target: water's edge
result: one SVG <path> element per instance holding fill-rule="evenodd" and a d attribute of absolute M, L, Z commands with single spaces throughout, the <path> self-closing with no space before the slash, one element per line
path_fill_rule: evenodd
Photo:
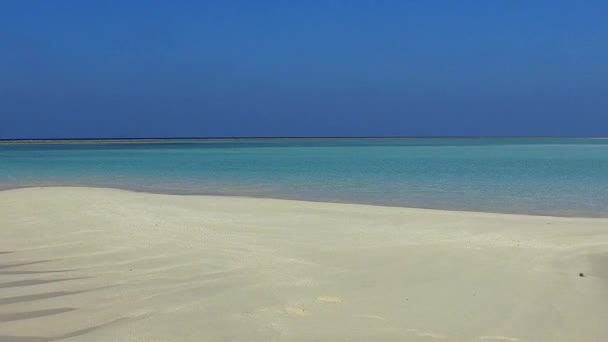
<path fill-rule="evenodd" d="M 419 210 L 439 212 L 447 212 L 500 215 L 515 216 L 523 216 L 555 218 L 596 219 L 607 219 L 608 215 L 587 216 L 579 215 L 536 213 L 532 212 L 528 213 L 524 213 L 513 211 L 462 210 L 456 209 L 415 206 L 406 206 L 386 204 L 375 204 L 363 201 L 359 202 L 355 201 L 323 200 L 302 199 L 282 197 L 278 196 L 248 195 L 225 193 L 183 192 L 157 191 L 146 189 L 123 187 L 102 186 L 79 184 L 71 185 L 67 184 L 55 185 L 50 184 L 48 185 L 0 187 L 0 192 L 7 192 L 12 190 L 27 189 L 68 188 L 78 188 L 105 189 L 157 195 L 182 196 L 220 197 L 235 198 L 260 199 L 267 199 L 285 201 L 336 204 L 341 204 L 393 208 L 399 208 Z"/>

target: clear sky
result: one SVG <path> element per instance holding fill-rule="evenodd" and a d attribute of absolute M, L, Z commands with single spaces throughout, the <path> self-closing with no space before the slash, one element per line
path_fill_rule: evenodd
<path fill-rule="evenodd" d="M 20 0 L 0 2 L 0 138 L 184 137 L 237 136 L 554 135 L 608 135 L 608 1 L 432 1 L 345 1 L 185 1 L 140 1 Z"/>

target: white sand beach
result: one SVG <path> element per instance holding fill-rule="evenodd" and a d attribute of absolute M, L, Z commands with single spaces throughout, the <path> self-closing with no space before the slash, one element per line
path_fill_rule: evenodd
<path fill-rule="evenodd" d="M 162 195 L 93 188 L 27 188 L 0 192 L 0 341 L 34 342 L 47 341 L 476 341 L 607 341 L 608 335 L 608 220 L 457 212 L 358 205 L 231 197 Z"/>

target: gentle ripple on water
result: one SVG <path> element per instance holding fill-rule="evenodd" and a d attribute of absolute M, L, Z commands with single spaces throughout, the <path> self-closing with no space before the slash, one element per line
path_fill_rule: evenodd
<path fill-rule="evenodd" d="M 168 193 L 240 195 L 446 209 L 574 216 L 608 216 L 608 140 L 594 139 L 338 139 L 286 140 L 270 140 L 192 141 L 172 141 L 140 143 L 0 144 L 0 188 L 46 185 L 80 185 L 113 187 Z"/>

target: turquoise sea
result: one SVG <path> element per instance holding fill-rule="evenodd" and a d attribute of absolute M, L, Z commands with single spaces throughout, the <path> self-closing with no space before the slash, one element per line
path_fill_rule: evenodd
<path fill-rule="evenodd" d="M 143 142 L 0 143 L 0 189 L 48 185 L 77 185 L 113 187 L 163 193 L 240 195 L 278 198 L 361 203 L 411 207 L 567 216 L 608 217 L 608 140 L 600 139 L 424 139 L 300 139 L 174 140 Z"/>

